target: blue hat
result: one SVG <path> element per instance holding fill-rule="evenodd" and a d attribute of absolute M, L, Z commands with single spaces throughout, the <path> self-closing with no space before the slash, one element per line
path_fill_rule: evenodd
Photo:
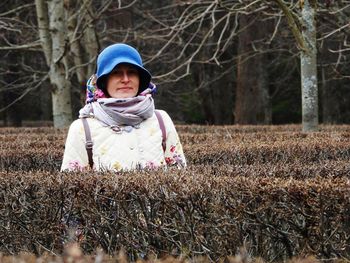
<path fill-rule="evenodd" d="M 126 63 L 130 64 L 134 66 L 138 69 L 140 77 L 140 82 L 139 93 L 148 88 L 152 76 L 149 71 L 144 68 L 141 57 L 137 50 L 129 45 L 125 44 L 118 43 L 109 46 L 102 51 L 99 55 L 97 59 L 97 82 L 96 80 L 97 85 L 101 90 L 105 91 L 106 87 L 105 80 L 109 73 L 118 65 L 122 63 Z"/>

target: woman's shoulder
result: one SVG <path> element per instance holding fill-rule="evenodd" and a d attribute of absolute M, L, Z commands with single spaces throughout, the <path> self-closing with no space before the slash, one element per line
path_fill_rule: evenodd
<path fill-rule="evenodd" d="M 83 122 L 81 118 L 77 118 L 79 119 L 74 120 L 71 124 L 69 129 L 73 131 L 76 130 L 81 130 L 85 127 L 83 127 Z M 89 126 L 89 127 L 93 128 L 101 125 L 98 120 L 97 120 L 93 118 L 86 118 L 87 122 Z"/>
<path fill-rule="evenodd" d="M 171 120 L 171 118 L 167 112 L 163 110 L 158 109 L 154 110 L 159 113 L 163 119 L 167 120 Z"/>
<path fill-rule="evenodd" d="M 155 110 L 158 111 L 163 121 L 166 128 L 168 128 L 174 126 L 174 124 L 170 116 L 166 111 L 162 110 Z"/>
<path fill-rule="evenodd" d="M 72 130 L 78 129 L 80 129 L 78 128 L 82 126 L 81 119 L 77 119 L 73 121 L 70 125 L 69 129 Z"/>

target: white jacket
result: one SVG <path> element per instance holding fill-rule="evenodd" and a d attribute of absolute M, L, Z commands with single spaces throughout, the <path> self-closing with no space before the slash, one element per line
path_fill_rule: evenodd
<path fill-rule="evenodd" d="M 130 132 L 124 131 L 118 133 L 114 131 L 109 127 L 104 127 L 101 122 L 93 118 L 87 118 L 91 132 L 91 136 L 93 143 L 93 155 L 94 169 L 99 171 L 110 170 L 118 171 L 123 170 L 129 170 L 141 168 L 148 168 L 153 169 L 165 165 L 177 165 L 180 167 L 186 167 L 186 162 L 182 147 L 174 125 L 168 114 L 164 111 L 159 110 L 163 119 L 166 130 L 166 149 L 164 153 L 162 146 L 162 132 L 157 118 L 155 114 L 150 118 L 145 120 L 141 123 L 139 128 L 133 128 Z M 66 141 L 61 171 L 68 170 L 83 170 L 89 168 L 88 157 L 85 145 L 85 133 L 82 120 L 77 118 L 70 126 Z"/>

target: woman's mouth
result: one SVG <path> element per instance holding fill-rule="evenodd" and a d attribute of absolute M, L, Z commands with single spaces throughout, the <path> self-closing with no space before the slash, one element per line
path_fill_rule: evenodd
<path fill-rule="evenodd" d="M 119 91 L 125 91 L 132 90 L 132 88 L 130 87 L 123 87 L 116 89 Z"/>

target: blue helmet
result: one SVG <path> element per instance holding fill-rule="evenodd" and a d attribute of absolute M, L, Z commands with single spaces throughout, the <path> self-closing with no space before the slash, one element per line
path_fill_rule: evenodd
<path fill-rule="evenodd" d="M 139 93 L 146 89 L 149 85 L 152 77 L 149 71 L 144 68 L 141 57 L 136 49 L 126 44 L 118 43 L 109 46 L 102 51 L 99 55 L 97 59 L 97 81 L 96 79 L 97 87 L 105 92 L 106 90 L 105 84 L 106 78 L 112 71 L 116 66 L 122 63 L 126 63 L 130 64 L 134 66 L 138 69 L 140 78 L 140 82 Z"/>

